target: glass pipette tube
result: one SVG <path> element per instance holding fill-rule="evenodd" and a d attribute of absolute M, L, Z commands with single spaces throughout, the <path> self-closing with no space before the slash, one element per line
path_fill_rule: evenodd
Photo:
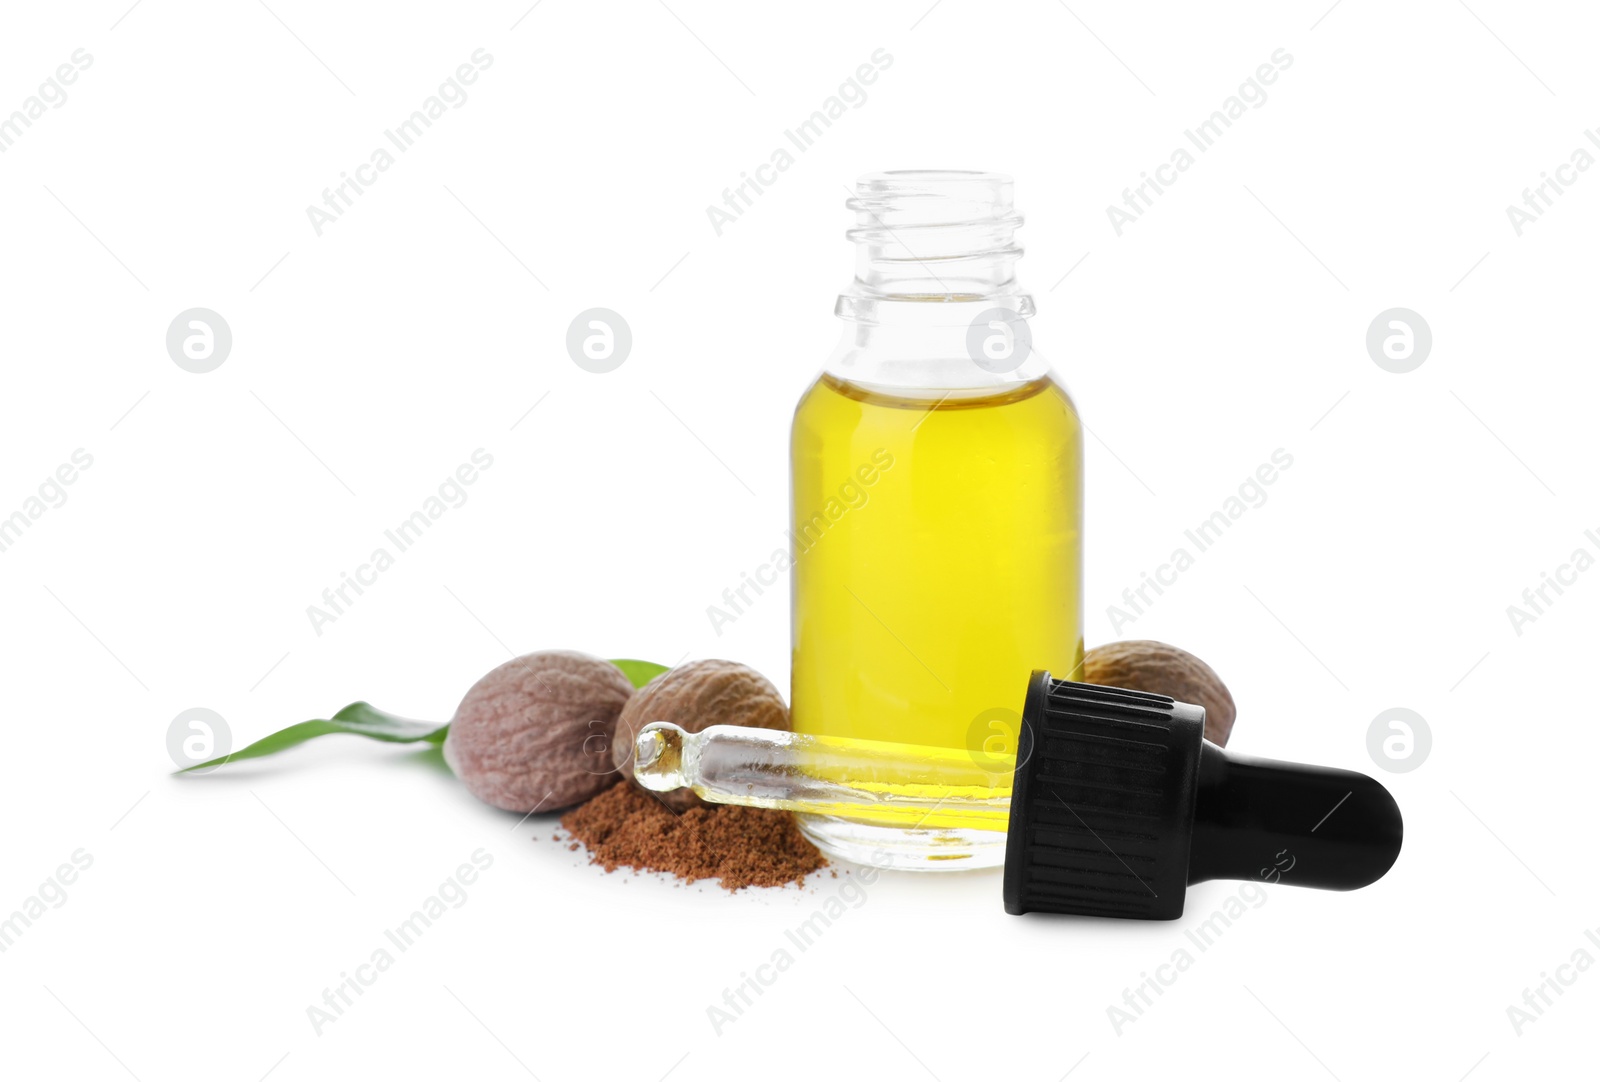
<path fill-rule="evenodd" d="M 1007 830 L 1015 758 L 952 748 L 820 736 L 729 725 L 715 725 L 695 734 L 667 722 L 645 725 L 635 741 L 634 775 L 642 787 L 659 793 L 687 787 L 707 801 L 848 818 L 869 811 L 875 821 L 894 820 L 910 828 Z"/>

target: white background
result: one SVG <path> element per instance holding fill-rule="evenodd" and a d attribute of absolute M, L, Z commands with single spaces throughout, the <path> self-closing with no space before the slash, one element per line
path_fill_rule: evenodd
<path fill-rule="evenodd" d="M 480 1076 L 484 1078 L 1011 1077 L 1524 1078 L 1588 1073 L 1600 975 L 1585 973 L 1520 1037 L 1506 1013 L 1600 926 L 1591 830 L 1596 701 L 1589 691 L 1600 573 L 1586 573 L 1518 635 L 1505 611 L 1600 528 L 1594 480 L 1594 262 L 1600 170 L 1585 174 L 1519 237 L 1505 213 L 1599 128 L 1593 14 L 1572 6 L 1460 3 L 1198 6 L 974 2 L 771 5 L 671 2 L 323 5 L 116 0 L 115 4 L 6 5 L 0 30 L 0 115 L 20 106 L 79 47 L 94 62 L 2 155 L 0 511 L 9 516 L 79 447 L 94 463 L 0 559 L 8 773 L 0 912 L 21 904 L 79 848 L 94 864 L 0 958 L 0 1059 L 9 1075 L 166 1079 Z M 167 724 L 190 706 L 220 711 L 240 743 L 356 699 L 442 722 L 473 679 L 514 652 L 566 646 L 605 656 L 738 658 L 787 683 L 787 600 L 774 591 L 717 637 L 705 609 L 771 552 L 786 521 L 788 414 L 839 331 L 830 306 L 850 275 L 845 188 L 867 170 L 928 167 L 996 169 L 1016 176 L 1039 343 L 1073 392 L 1088 427 L 1087 638 L 1158 637 L 1201 653 L 1229 682 L 1241 708 L 1232 748 L 1378 773 L 1403 805 L 1407 846 L 1391 875 L 1355 895 L 1274 889 L 1119 1035 L 1106 1013 L 1239 886 L 1200 885 L 1173 925 L 1005 916 L 996 875 L 886 876 L 720 1036 L 706 1013 L 844 881 L 752 895 L 601 873 L 551 838 L 555 823 L 497 814 L 413 752 L 338 737 L 196 780 L 168 777 Z M 319 1037 L 305 1012 L 479 847 L 495 861 L 454 910 Z M 305 613 L 479 447 L 494 457 L 469 496 L 319 637 Z M 1255 508 L 1136 622 L 1114 630 L 1106 610 L 1280 447 L 1295 461 Z M 305 213 L 479 47 L 494 57 L 469 94 L 319 237 Z M 1119 238 L 1105 212 L 1280 47 L 1294 58 L 1267 95 Z M 854 107 L 719 238 L 704 213 L 881 47 L 894 62 Z M 563 348 L 568 321 L 594 305 L 626 316 L 635 347 L 615 373 L 582 372 Z M 1435 345 L 1416 372 L 1388 374 L 1366 354 L 1367 324 L 1395 305 L 1425 317 Z M 181 371 L 163 345 L 174 315 L 200 305 L 227 319 L 234 347 L 212 374 Z M 1411 773 L 1381 773 L 1367 754 L 1368 724 L 1396 705 L 1428 719 L 1433 752 Z"/>

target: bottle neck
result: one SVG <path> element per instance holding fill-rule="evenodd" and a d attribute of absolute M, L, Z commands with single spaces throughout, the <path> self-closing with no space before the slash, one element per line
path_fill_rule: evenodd
<path fill-rule="evenodd" d="M 850 287 L 838 299 L 834 313 L 845 323 L 840 342 L 825 369 L 833 376 L 865 385 L 896 390 L 982 391 L 1039 378 L 1047 364 L 1030 351 L 1024 364 L 1009 370 L 979 363 L 971 335 L 974 325 L 989 326 L 996 318 L 1015 326 L 1034 314 L 1033 298 L 1017 282 L 1016 263 L 1023 253 L 1014 236 L 1023 219 L 1013 206 L 1011 179 L 986 173 L 909 171 L 862 176 L 848 205 L 857 223 L 846 235 L 856 246 L 856 272 Z"/>

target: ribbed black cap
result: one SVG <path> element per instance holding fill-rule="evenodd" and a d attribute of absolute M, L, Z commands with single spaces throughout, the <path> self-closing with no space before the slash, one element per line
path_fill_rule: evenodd
<path fill-rule="evenodd" d="M 1374 883 L 1394 865 L 1403 841 L 1400 809 L 1383 785 L 1357 772 L 1235 755 L 1204 740 L 1204 709 L 1165 696 L 1051 679 L 1047 672 L 1035 671 L 1027 689 L 1011 800 L 1004 877 L 1004 906 L 1013 915 L 1033 911 L 1145 919 L 1176 919 L 1183 911 L 1187 884 L 1217 878 L 1280 882 L 1323 889 L 1348 890 Z"/>
<path fill-rule="evenodd" d="M 1008 831 L 1004 883 L 1005 908 L 1014 914 L 1036 911 L 1147 919 L 1175 919 L 1183 913 L 1204 725 L 1204 710 L 1160 695 L 1050 679 L 1048 672 L 1036 671 L 1031 678 L 1022 720 Z"/>

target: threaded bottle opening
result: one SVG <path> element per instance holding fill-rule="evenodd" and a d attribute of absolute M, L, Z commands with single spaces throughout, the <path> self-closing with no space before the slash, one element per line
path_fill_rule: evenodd
<path fill-rule="evenodd" d="M 856 225 L 846 235 L 857 247 L 856 277 L 849 294 L 841 298 L 840 314 L 847 314 L 850 298 L 937 301 L 973 301 L 1016 296 L 1015 263 L 1023 251 L 1013 236 L 1023 220 L 1013 205 L 1013 181 L 1009 176 L 986 172 L 947 170 L 906 170 L 862 175 L 847 205 L 856 215 Z"/>

